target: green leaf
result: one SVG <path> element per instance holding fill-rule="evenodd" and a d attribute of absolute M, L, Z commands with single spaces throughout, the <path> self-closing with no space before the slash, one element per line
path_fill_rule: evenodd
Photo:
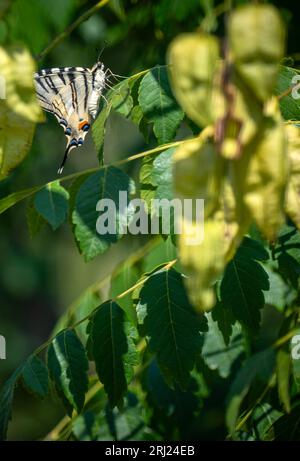
<path fill-rule="evenodd" d="M 300 430 L 299 407 L 299 402 L 296 402 L 292 411 L 289 415 L 285 414 L 274 422 L 274 432 L 275 436 L 274 440 L 283 441 L 287 442 L 288 441 L 299 441 L 300 435 Z"/>
<path fill-rule="evenodd" d="M 290 285 L 297 290 L 299 284 L 300 268 L 300 233 L 295 227 L 291 226 L 284 226 L 280 233 L 278 238 L 278 242 L 274 250 L 274 254 L 277 259 L 278 263 L 278 270 L 281 275 L 285 281 L 289 282 Z"/>
<path fill-rule="evenodd" d="M 15 387 L 20 376 L 21 368 L 20 366 L 13 374 L 5 383 L 0 393 L 0 441 L 6 440 L 6 436 L 9 422 L 11 420 L 12 406 L 14 394 Z"/>
<path fill-rule="evenodd" d="M 69 195 L 67 191 L 59 183 L 59 181 L 55 181 L 46 185 L 46 186 L 35 195 L 34 201 L 34 205 L 36 209 L 42 216 L 51 226 L 55 230 L 62 224 L 67 216 L 68 210 L 68 203 Z"/>
<path fill-rule="evenodd" d="M 154 124 L 154 132 L 159 144 L 163 144 L 172 141 L 180 124 L 184 117 L 184 113 L 175 100 L 170 87 L 166 68 L 158 66 L 154 68 L 144 76 L 140 84 L 139 91 L 139 103 L 146 118 Z"/>
<path fill-rule="evenodd" d="M 138 280 L 140 275 L 138 269 L 129 262 L 125 262 L 116 272 L 112 274 L 111 284 L 109 297 L 114 298 L 121 293 L 122 293 L 135 284 Z M 123 310 L 135 325 L 137 321 L 136 316 L 136 312 L 133 306 L 132 296 L 130 292 L 129 294 L 119 299 L 118 298 L 118 303 Z"/>
<path fill-rule="evenodd" d="M 48 381 L 48 372 L 47 368 L 43 362 L 37 356 L 33 355 L 28 358 L 22 370 L 22 374 L 23 382 L 26 387 L 29 391 L 34 393 L 41 397 L 45 397 L 48 393 L 49 382 Z"/>
<path fill-rule="evenodd" d="M 115 111 L 126 117 L 129 116 L 133 107 L 133 100 L 131 94 L 132 83 L 126 80 L 119 85 L 119 86 L 114 88 L 110 93 L 112 94 L 111 101 L 112 106 Z"/>
<path fill-rule="evenodd" d="M 147 336 L 149 343 L 149 349 L 156 354 L 158 363 L 166 380 L 170 383 L 178 383 L 181 387 L 186 388 L 190 378 L 190 373 L 194 366 L 196 357 L 200 350 L 202 342 L 200 331 L 200 325 L 192 307 L 189 302 L 184 287 L 182 277 L 175 269 L 162 269 L 151 275 L 144 285 L 140 292 L 140 296 L 137 307 L 138 322 L 142 325 L 142 333 Z"/>
<path fill-rule="evenodd" d="M 92 135 L 100 164 L 103 160 L 104 142 L 106 127 L 106 123 L 111 111 L 112 105 L 110 101 L 109 103 L 104 106 L 100 112 L 92 126 Z"/>
<path fill-rule="evenodd" d="M 50 375 L 55 384 L 60 395 L 64 397 L 69 413 L 71 413 L 70 404 L 78 413 L 82 410 L 85 399 L 85 394 L 88 388 L 88 380 L 87 376 L 88 366 L 88 361 L 83 346 L 75 332 L 71 330 L 64 330 L 53 339 L 48 349 L 48 358 L 47 362 Z"/>
<path fill-rule="evenodd" d="M 296 386 L 299 391 L 300 389 L 300 330 L 298 331 L 297 331 L 292 339 L 291 344 L 291 349 L 292 365 L 293 375 Z"/>
<path fill-rule="evenodd" d="M 39 234 L 38 233 L 44 225 L 45 223 L 45 219 L 37 211 L 32 200 L 31 199 L 27 206 L 26 211 L 26 218 L 30 236 L 32 239 L 35 235 Z"/>
<path fill-rule="evenodd" d="M 75 228 L 75 236 L 86 261 L 89 261 L 109 248 L 112 243 L 116 243 L 121 236 L 120 229 L 123 230 L 132 217 L 134 209 L 130 203 L 130 196 L 134 190 L 134 183 L 125 173 L 118 169 L 113 167 L 109 167 L 91 175 L 83 182 L 76 197 L 75 207 L 72 217 Z M 101 215 L 108 216 L 109 223 L 113 226 L 112 233 L 99 234 L 96 227 L 97 221 Z M 116 206 L 116 211 L 115 215 L 107 211 L 107 206 L 103 212 L 96 211 L 97 203 L 101 200 L 106 198 L 112 200 Z M 119 191 L 127 193 L 127 200 L 124 210 L 119 203 Z"/>
<path fill-rule="evenodd" d="M 185 440 L 191 432 L 191 427 L 195 427 L 198 423 L 196 416 L 202 408 L 203 401 L 200 395 L 199 382 L 195 379 L 200 375 L 192 376 L 187 389 L 183 391 L 176 384 L 172 390 L 166 383 L 157 364 L 156 360 L 152 360 L 150 364 L 143 373 L 141 382 L 146 398 L 147 403 L 152 415 L 152 426 L 154 429 L 159 428 L 161 433 L 168 434 L 168 439 L 172 439 L 172 429 L 177 435 L 177 439 Z"/>
<path fill-rule="evenodd" d="M 155 198 L 160 199 L 166 198 L 167 199 L 172 200 L 173 196 L 173 187 L 172 189 L 173 181 L 173 154 L 176 150 L 174 148 L 170 148 L 156 156 L 153 162 L 153 166 L 151 174 L 152 184 L 156 186 Z"/>
<path fill-rule="evenodd" d="M 217 301 L 216 305 L 212 311 L 212 319 L 218 324 L 218 328 L 222 334 L 225 344 L 228 345 L 233 331 L 233 325 L 237 322 L 233 315 L 232 310 L 224 306 L 221 302 Z"/>
<path fill-rule="evenodd" d="M 123 310 L 115 301 L 108 301 L 100 306 L 100 307 L 93 316 L 88 326 L 89 339 L 89 343 L 88 347 L 96 366 L 96 370 L 100 380 L 104 384 L 104 388 L 108 396 L 111 406 L 122 406 L 123 398 L 127 390 L 127 385 L 131 380 L 133 376 L 133 366 L 138 363 L 138 354 L 134 342 L 136 336 L 136 332 L 134 328 L 127 320 Z"/>
<path fill-rule="evenodd" d="M 139 178 L 140 180 L 140 195 L 141 199 L 145 201 L 147 205 L 149 211 L 151 208 L 151 200 L 155 198 L 156 187 L 153 183 L 152 175 L 153 165 L 154 158 L 151 156 L 147 156 L 142 159 Z"/>
<path fill-rule="evenodd" d="M 261 403 L 263 404 L 258 404 L 255 408 L 253 412 L 252 419 L 255 433 L 258 439 L 262 441 L 269 441 L 274 439 L 274 427 L 275 422 L 279 420 L 283 415 L 283 414 L 274 408 L 268 403 Z"/>
<path fill-rule="evenodd" d="M 273 371 L 275 363 L 275 351 L 270 348 L 255 354 L 249 358 L 239 370 L 230 388 L 228 398 L 228 402 L 226 414 L 226 419 L 227 425 L 231 434 L 235 433 L 235 428 L 241 404 L 244 398 L 248 392 L 255 378 L 258 377 L 265 383 L 269 381 Z"/>
<path fill-rule="evenodd" d="M 206 314 L 208 322 L 208 332 L 205 333 L 204 338 L 204 342 L 202 350 L 202 356 L 207 366 L 212 370 L 218 370 L 219 375 L 224 378 L 228 377 L 235 362 L 239 358 L 244 355 L 244 348 L 243 339 L 241 333 L 241 328 L 236 322 L 232 329 L 233 330 L 229 340 L 229 344 L 227 346 L 216 321 L 213 320 L 212 314 Z"/>
<path fill-rule="evenodd" d="M 276 362 L 277 380 L 278 392 L 279 398 L 282 403 L 284 407 L 285 411 L 289 413 L 291 409 L 290 398 L 290 377 L 291 361 L 291 357 L 288 344 L 280 349 L 277 353 Z"/>
<path fill-rule="evenodd" d="M 268 275 L 260 264 L 255 259 L 264 260 L 269 256 L 261 246 L 261 251 L 258 251 L 257 242 L 254 244 L 252 239 L 247 238 L 242 244 L 234 257 L 227 266 L 220 287 L 220 293 L 221 301 L 225 307 L 231 309 L 236 319 L 242 323 L 253 335 L 257 334 L 260 323 L 260 310 L 264 305 L 264 299 L 263 290 L 269 290 L 269 284 Z"/>
<path fill-rule="evenodd" d="M 291 91 L 286 95 L 280 98 L 280 107 L 282 115 L 285 120 L 300 120 L 300 106 L 299 99 L 295 99 Z M 280 70 L 278 75 L 278 79 L 275 91 L 276 96 L 283 95 L 288 90 L 297 84 L 300 80 L 292 84 L 292 79 L 299 75 L 299 72 L 292 68 L 284 66 L 280 66 Z M 299 95 L 299 90 L 297 92 Z"/>

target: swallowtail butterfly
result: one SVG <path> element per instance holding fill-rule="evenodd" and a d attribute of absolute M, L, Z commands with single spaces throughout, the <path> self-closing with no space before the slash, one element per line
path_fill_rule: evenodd
<path fill-rule="evenodd" d="M 105 87 L 108 69 L 104 72 L 104 66 L 99 60 L 91 69 L 79 67 L 71 67 L 44 69 L 34 74 L 34 79 L 37 97 L 43 109 L 55 115 L 59 123 L 63 128 L 67 139 L 67 143 L 65 153 L 60 167 L 58 173 L 62 173 L 64 165 L 67 159 L 69 152 L 74 148 L 82 146 L 86 135 L 90 127 L 91 121 L 96 117 L 100 98 Z"/>

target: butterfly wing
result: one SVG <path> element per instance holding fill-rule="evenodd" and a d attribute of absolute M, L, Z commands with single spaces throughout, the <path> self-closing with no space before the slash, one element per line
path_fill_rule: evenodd
<path fill-rule="evenodd" d="M 93 77 L 89 68 L 63 68 L 45 69 L 34 74 L 37 96 L 43 109 L 54 114 L 60 124 L 63 128 L 67 139 L 67 144 L 64 159 L 58 172 L 61 173 L 69 152 L 74 148 L 82 145 L 85 137 L 90 126 L 90 116 L 88 112 L 88 106 L 89 96 L 92 91 L 93 83 Z"/>

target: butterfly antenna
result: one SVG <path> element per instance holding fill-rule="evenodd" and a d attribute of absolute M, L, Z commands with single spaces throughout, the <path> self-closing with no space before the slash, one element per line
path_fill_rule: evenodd
<path fill-rule="evenodd" d="M 108 42 L 106 41 L 104 41 L 104 45 L 103 46 L 100 50 L 98 56 L 97 61 L 99 61 L 102 54 L 104 50 L 108 45 Z M 98 51 L 97 47 L 96 50 L 97 51 Z"/>

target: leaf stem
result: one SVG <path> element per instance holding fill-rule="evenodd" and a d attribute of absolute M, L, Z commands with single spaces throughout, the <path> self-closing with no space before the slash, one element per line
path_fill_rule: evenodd
<path fill-rule="evenodd" d="M 75 179 L 81 176 L 97 172 L 106 169 L 110 167 L 116 167 L 136 160 L 168 149 L 168 148 L 175 147 L 194 140 L 194 138 L 189 138 L 189 139 L 167 143 L 140 153 L 135 154 L 127 158 L 116 161 L 109 164 L 103 165 L 78 172 L 68 175 L 62 177 L 58 180 L 62 182 Z M 40 185 L 19 191 L 11 194 L 1 199 L 0 200 L 0 214 L 1 214 L 16 204 L 25 199 L 29 197 L 43 188 L 47 186 L 51 186 L 55 182 L 57 182 L 57 178 L 45 184 Z"/>

